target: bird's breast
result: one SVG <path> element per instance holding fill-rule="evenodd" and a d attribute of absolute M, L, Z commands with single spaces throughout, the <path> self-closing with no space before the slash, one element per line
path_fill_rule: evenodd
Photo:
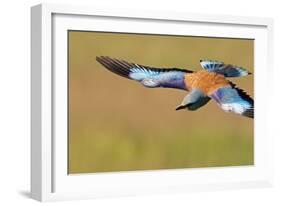
<path fill-rule="evenodd" d="M 212 93 L 219 88 L 230 85 L 229 84 L 229 82 L 223 75 L 212 72 L 204 71 L 200 71 L 189 74 L 186 74 L 185 77 L 185 84 L 188 89 L 191 90 L 197 88 L 195 89 L 200 89 L 203 93 L 207 95 Z"/>

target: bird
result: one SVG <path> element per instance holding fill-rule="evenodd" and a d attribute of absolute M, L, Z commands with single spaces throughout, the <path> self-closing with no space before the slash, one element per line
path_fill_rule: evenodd
<path fill-rule="evenodd" d="M 194 111 L 207 104 L 210 100 L 214 100 L 221 109 L 226 112 L 231 112 L 249 118 L 254 118 L 254 101 L 246 92 L 239 88 L 227 78 L 248 76 L 252 74 L 244 68 L 214 60 L 200 60 L 200 64 L 203 69 L 196 71 L 178 68 L 167 68 L 146 66 L 117 59 L 106 56 L 97 56 L 96 61 L 100 63 L 103 67 L 116 74 L 125 78 L 136 81 L 148 88 L 170 88 L 184 90 L 189 92 L 183 99 L 181 103 L 176 108 L 176 110 L 185 110 Z"/>

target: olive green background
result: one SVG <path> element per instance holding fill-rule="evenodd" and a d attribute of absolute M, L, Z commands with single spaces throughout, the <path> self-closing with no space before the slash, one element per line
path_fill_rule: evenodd
<path fill-rule="evenodd" d="M 204 167 L 250 165 L 254 164 L 253 125 L 253 120 L 239 115 L 224 112 L 212 101 L 203 107 L 195 111 L 175 111 L 176 107 L 187 93 L 181 90 L 162 88 L 148 89 L 138 83 L 118 76 L 108 71 L 95 60 L 96 56 L 106 56 L 126 60 L 130 62 L 157 67 L 175 67 L 196 70 L 201 70 L 199 59 L 208 59 L 221 61 L 244 67 L 253 73 L 254 40 L 181 36 L 148 35 L 74 31 L 69 31 L 68 36 L 69 56 L 68 60 L 69 78 L 69 132 L 68 159 L 69 173 L 84 173 L 118 171 L 147 170 Z M 253 75 L 244 77 L 230 79 L 253 97 Z"/>

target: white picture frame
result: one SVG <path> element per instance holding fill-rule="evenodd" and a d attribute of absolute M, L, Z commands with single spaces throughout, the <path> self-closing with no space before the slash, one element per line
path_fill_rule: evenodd
<path fill-rule="evenodd" d="M 88 7 L 50 4 L 41 4 L 31 8 L 31 47 L 32 51 L 31 70 L 31 91 L 32 95 L 31 104 L 31 197 L 37 200 L 44 201 L 76 199 L 156 193 L 171 193 L 176 192 L 199 191 L 256 187 L 267 187 L 273 185 L 273 136 L 269 120 L 273 111 L 268 109 L 272 103 L 270 94 L 272 85 L 269 76 L 273 75 L 272 57 L 273 33 L 273 20 L 268 18 L 246 17 L 181 13 L 168 13 L 106 9 Z M 218 168 L 187 169 L 152 171 L 122 172 L 103 174 L 67 175 L 67 153 L 66 124 L 67 114 L 66 109 L 67 65 L 66 59 L 67 55 L 67 29 L 123 32 L 169 34 L 203 36 L 247 38 L 255 38 L 255 143 L 254 147 L 255 165 L 251 166 Z M 267 100 L 261 97 L 267 92 Z M 167 30 L 167 25 L 174 29 Z M 262 86 L 265 81 L 267 88 Z M 119 21 L 118 27 L 114 22 Z"/>

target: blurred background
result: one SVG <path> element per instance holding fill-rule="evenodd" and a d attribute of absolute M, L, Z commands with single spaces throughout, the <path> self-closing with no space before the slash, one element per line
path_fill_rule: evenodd
<path fill-rule="evenodd" d="M 203 107 L 195 111 L 175 111 L 176 107 L 187 93 L 185 91 L 163 88 L 148 89 L 138 83 L 118 76 L 108 71 L 95 60 L 96 56 L 108 56 L 125 60 L 130 62 L 157 67 L 175 67 L 196 70 L 201 70 L 199 59 L 212 59 L 244 67 L 253 73 L 253 55 L 254 41 L 246 39 L 211 38 L 201 37 L 129 34 L 94 32 L 69 31 L 69 129 L 68 162 L 70 174 L 79 173 L 143 170 L 228 166 L 250 165 L 254 164 L 254 155 L 253 120 L 233 114 L 224 112 L 212 101 Z M 253 97 L 253 75 L 247 77 L 233 78 L 231 80 Z"/>

